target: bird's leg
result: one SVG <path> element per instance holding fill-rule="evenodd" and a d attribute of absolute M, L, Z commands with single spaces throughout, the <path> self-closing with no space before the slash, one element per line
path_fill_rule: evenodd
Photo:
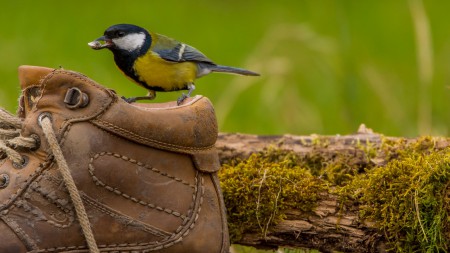
<path fill-rule="evenodd" d="M 127 98 L 123 96 L 122 97 L 127 103 L 131 103 L 135 102 L 139 100 L 152 100 L 156 98 L 156 92 L 152 90 L 149 90 L 146 96 L 134 97 Z"/>
<path fill-rule="evenodd" d="M 186 94 L 183 93 L 177 100 L 177 105 L 180 105 L 185 99 L 190 97 L 191 93 L 195 90 L 195 85 L 193 83 L 189 83 L 187 87 L 188 87 L 188 93 Z"/>

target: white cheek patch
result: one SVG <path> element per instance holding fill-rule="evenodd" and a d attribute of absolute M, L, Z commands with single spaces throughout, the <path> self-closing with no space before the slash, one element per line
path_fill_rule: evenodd
<path fill-rule="evenodd" d="M 125 50 L 130 51 L 130 52 L 141 48 L 143 45 L 146 37 L 144 33 L 132 33 L 134 34 L 129 34 L 123 37 L 112 39 L 113 43 L 119 48 Z"/>

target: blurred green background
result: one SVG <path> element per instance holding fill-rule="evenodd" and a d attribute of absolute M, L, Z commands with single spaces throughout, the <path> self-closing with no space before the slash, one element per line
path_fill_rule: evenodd
<path fill-rule="evenodd" d="M 0 20 L 0 74 L 2 84 L 0 88 L 0 106 L 15 112 L 19 92 L 16 67 L 24 64 L 63 68 L 78 71 L 126 96 L 143 95 L 147 92 L 130 82 L 115 67 L 111 53 L 107 51 L 93 51 L 86 43 L 99 37 L 108 26 L 119 23 L 132 23 L 166 35 L 196 47 L 217 63 L 247 68 L 262 73 L 260 78 L 215 74 L 197 80 L 195 94 L 207 95 L 215 105 L 221 131 L 260 134 L 346 134 L 355 132 L 361 122 L 381 133 L 398 136 L 415 136 L 423 134 L 448 135 L 450 123 L 450 31 L 448 24 L 450 1 L 388 0 L 369 1 L 353 0 L 342 1 L 324 0 L 261 1 L 219 0 L 179 1 L 174 0 L 154 1 L 76 1 L 20 0 L 16 1 L 2 1 Z M 158 93 L 157 102 L 176 99 L 181 93 Z"/>
<path fill-rule="evenodd" d="M 147 93 L 126 79 L 115 66 L 111 52 L 91 50 L 86 43 L 99 37 L 108 26 L 119 23 L 132 23 L 166 35 L 196 47 L 217 63 L 246 68 L 262 73 L 260 78 L 213 74 L 197 80 L 195 94 L 207 95 L 215 106 L 221 131 L 260 134 L 348 134 L 356 131 L 360 123 L 386 135 L 411 137 L 426 134 L 449 136 L 450 127 L 450 30 L 448 26 L 450 1 L 390 0 L 284 0 L 276 1 L 208 0 L 186 1 L 173 0 L 155 1 L 94 1 L 4 0 L 0 8 L 0 106 L 15 112 L 20 91 L 17 79 L 17 66 L 26 64 L 68 69 L 80 72 L 128 97 Z M 181 93 L 158 93 L 157 102 L 175 100 Z M 234 252 L 256 252 L 238 246 Z"/>

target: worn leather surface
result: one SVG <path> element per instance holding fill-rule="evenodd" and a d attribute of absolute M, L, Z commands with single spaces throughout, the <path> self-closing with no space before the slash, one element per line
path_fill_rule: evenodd
<path fill-rule="evenodd" d="M 208 98 L 198 96 L 187 100 L 179 107 L 175 102 L 159 104 L 129 104 L 118 98 L 116 94 L 79 73 L 63 70 L 26 66 L 19 69 L 20 84 L 23 92 L 18 113 L 24 120 L 23 136 L 38 135 L 41 141 L 40 149 L 21 153 L 29 158 L 29 163 L 22 169 L 14 168 L 8 159 L 0 161 L 0 173 L 7 173 L 10 177 L 10 184 L 0 192 L 0 252 L 88 252 L 87 247 L 68 194 L 38 122 L 38 118 L 43 112 L 51 115 L 53 126 L 74 179 L 82 197 L 99 249 L 104 252 L 228 252 L 229 240 L 222 197 L 216 173 L 219 168 L 218 157 L 214 146 L 217 136 L 217 126 L 214 110 Z M 89 98 L 88 105 L 72 108 L 64 102 L 68 89 L 76 88 Z"/>

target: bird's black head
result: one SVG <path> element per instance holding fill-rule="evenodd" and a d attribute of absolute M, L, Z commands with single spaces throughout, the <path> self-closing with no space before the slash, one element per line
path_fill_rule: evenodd
<path fill-rule="evenodd" d="M 117 51 L 127 52 L 135 54 L 139 54 L 144 53 L 147 51 L 151 44 L 152 39 L 148 31 L 138 26 L 129 24 L 117 24 L 119 25 L 114 25 L 106 29 L 103 36 L 87 44 L 94 49 L 100 49 L 107 48 L 114 52 Z M 101 43 L 103 40 L 103 44 Z"/>

